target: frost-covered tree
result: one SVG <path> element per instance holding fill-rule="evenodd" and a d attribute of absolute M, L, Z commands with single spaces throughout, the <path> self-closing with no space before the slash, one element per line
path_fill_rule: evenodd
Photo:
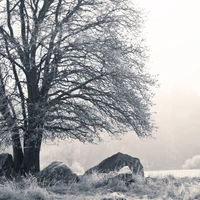
<path fill-rule="evenodd" d="M 146 70 L 145 65 L 146 61 L 145 50 L 141 42 L 140 32 L 143 22 L 140 11 L 135 10 L 131 0 L 7 0 L 0 0 L 0 79 L 0 133 L 1 145 L 12 145 L 16 173 L 22 170 L 28 173 L 34 173 L 40 170 L 39 157 L 42 140 L 65 139 L 70 138 L 82 141 L 93 142 L 101 138 L 101 133 L 106 132 L 112 136 L 116 136 L 128 130 L 134 131 L 139 137 L 150 136 L 154 125 L 151 119 L 150 108 L 152 104 L 151 100 L 152 94 L 151 89 L 155 84 L 155 80 Z"/>

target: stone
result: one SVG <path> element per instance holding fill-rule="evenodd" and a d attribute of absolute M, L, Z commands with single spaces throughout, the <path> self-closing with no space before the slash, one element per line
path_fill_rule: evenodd
<path fill-rule="evenodd" d="M 5 176 L 7 178 L 11 178 L 14 170 L 14 163 L 12 157 L 12 155 L 7 153 L 3 153 L 1 154 L 0 155 L 0 176 Z"/>
<path fill-rule="evenodd" d="M 143 167 L 138 158 L 135 158 L 129 155 L 125 154 L 118 152 L 120 153 L 115 154 L 112 156 L 102 161 L 102 162 L 86 171 L 84 175 L 88 175 L 94 172 L 103 173 L 108 173 L 118 171 L 124 167 L 126 166 L 129 167 L 129 168 L 132 173 L 132 175 L 138 175 L 142 177 L 144 177 L 144 172 Z"/>
<path fill-rule="evenodd" d="M 74 173 L 73 173 L 71 169 L 67 167 L 64 163 L 55 161 L 56 162 L 53 162 L 45 168 L 38 173 L 37 176 L 38 181 L 44 185 L 47 186 L 47 185 L 50 186 L 54 185 L 58 183 L 68 184 L 79 181 L 79 177 Z"/>

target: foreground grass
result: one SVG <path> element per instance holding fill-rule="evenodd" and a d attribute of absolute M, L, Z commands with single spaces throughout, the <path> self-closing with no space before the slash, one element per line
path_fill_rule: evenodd
<path fill-rule="evenodd" d="M 3 181 L 0 184 L 0 200 L 57 200 L 57 199 L 62 200 L 84 200 L 124 200 L 151 199 L 160 200 L 164 199 L 189 200 L 200 199 L 200 178 L 176 178 L 172 176 L 152 178 L 148 177 L 145 181 L 137 177 L 135 178 L 135 182 L 128 186 L 122 181 L 116 180 L 109 181 L 110 175 L 103 175 L 94 173 L 94 174 L 83 178 L 79 183 L 74 183 L 70 185 L 65 185 L 58 183 L 53 186 L 45 187 L 39 186 L 35 178 L 31 177 L 24 179 L 19 182 L 9 181 Z"/>

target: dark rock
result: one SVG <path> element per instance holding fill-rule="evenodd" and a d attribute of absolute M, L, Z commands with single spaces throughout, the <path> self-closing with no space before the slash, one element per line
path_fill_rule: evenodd
<path fill-rule="evenodd" d="M 71 169 L 67 167 L 64 163 L 55 161 L 56 162 L 53 162 L 37 174 L 37 178 L 39 182 L 46 186 L 47 185 L 51 186 L 57 184 L 55 183 L 59 183 L 70 184 L 70 183 L 79 181 L 79 177 L 74 173 L 73 173 Z"/>
<path fill-rule="evenodd" d="M 7 178 L 11 178 L 14 170 L 14 163 L 12 157 L 12 155 L 7 153 L 3 153 L 1 154 L 0 155 L 0 176 L 5 176 Z"/>
<path fill-rule="evenodd" d="M 118 171 L 125 166 L 128 166 L 130 169 L 133 175 L 139 175 L 143 177 L 144 177 L 144 173 L 142 164 L 141 164 L 139 159 L 126 154 L 118 153 L 110 157 L 102 161 L 102 162 L 86 171 L 84 175 L 87 175 L 92 173 L 95 171 L 99 173 L 109 173 L 114 171 Z"/>

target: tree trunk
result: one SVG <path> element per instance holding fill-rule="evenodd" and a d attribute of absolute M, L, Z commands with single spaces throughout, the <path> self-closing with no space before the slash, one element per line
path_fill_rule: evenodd
<path fill-rule="evenodd" d="M 25 174 L 34 174 L 40 171 L 40 150 L 42 138 L 42 134 L 40 134 L 35 131 L 35 134 L 33 131 L 32 134 L 28 135 L 25 136 L 24 139 L 25 140 L 23 164 L 22 167 Z"/>
<path fill-rule="evenodd" d="M 23 169 L 26 174 L 34 174 L 40 171 L 40 148 L 34 147 L 28 147 L 24 149 L 24 156 L 23 165 Z"/>
<path fill-rule="evenodd" d="M 21 170 L 23 159 L 23 155 L 21 143 L 19 134 L 15 134 L 12 136 L 13 146 L 13 154 L 14 168 L 14 172 L 18 174 Z"/>
<path fill-rule="evenodd" d="M 38 86 L 37 73 L 37 67 L 33 67 L 29 67 L 30 71 L 26 74 L 27 81 L 28 97 L 28 103 L 27 107 L 28 115 L 28 124 L 26 132 L 24 135 L 24 153 L 23 166 L 22 164 L 23 169 L 26 174 L 34 174 L 40 171 L 40 150 L 42 139 L 42 133 L 41 129 L 42 125 L 42 121 L 40 117 L 41 113 L 40 106 L 39 90 Z M 32 63 L 33 65 L 34 66 L 35 63 Z"/>

